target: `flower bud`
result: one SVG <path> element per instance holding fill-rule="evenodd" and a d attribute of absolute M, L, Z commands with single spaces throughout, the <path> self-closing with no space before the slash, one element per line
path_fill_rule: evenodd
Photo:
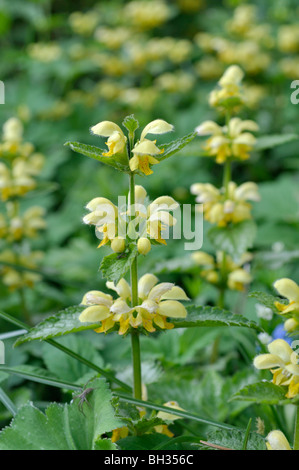
<path fill-rule="evenodd" d="M 116 253 L 121 253 L 125 250 L 126 244 L 126 243 L 125 239 L 116 237 L 112 240 L 111 245 L 112 250 Z"/>
<path fill-rule="evenodd" d="M 151 249 L 151 243 L 149 239 L 143 237 L 139 239 L 137 244 L 138 252 L 143 255 L 144 255 L 148 254 Z"/>

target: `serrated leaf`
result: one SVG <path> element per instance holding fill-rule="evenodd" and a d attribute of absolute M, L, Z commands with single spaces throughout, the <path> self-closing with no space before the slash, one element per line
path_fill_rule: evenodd
<path fill-rule="evenodd" d="M 209 230 L 208 235 L 209 239 L 213 245 L 217 250 L 223 251 L 232 257 L 237 262 L 245 251 L 246 252 L 249 248 L 252 248 L 256 234 L 257 230 L 256 224 L 251 220 L 247 220 L 231 226 L 223 227 L 214 227 Z"/>
<path fill-rule="evenodd" d="M 259 382 L 257 383 L 248 385 L 240 390 L 232 396 L 231 400 L 242 400 L 260 404 L 276 405 L 293 404 L 297 404 L 299 401 L 299 397 L 294 399 L 287 399 L 285 396 L 287 392 L 287 387 L 278 386 L 270 382 Z"/>
<path fill-rule="evenodd" d="M 183 137 L 176 139 L 176 140 L 166 144 L 159 145 L 159 148 L 164 150 L 162 154 L 158 155 L 155 156 L 156 159 L 160 161 L 165 160 L 165 159 L 170 157 L 181 150 L 187 145 L 197 136 L 197 132 L 193 132 Z"/>
<path fill-rule="evenodd" d="M 117 442 L 118 446 L 123 450 L 151 450 L 157 446 L 161 444 L 165 443 L 170 439 L 163 434 L 155 433 L 156 434 L 151 434 L 143 436 L 132 436 L 122 439 Z"/>
<path fill-rule="evenodd" d="M 183 320 L 177 319 L 170 322 L 174 324 L 175 328 L 205 327 L 232 326 L 236 326 L 250 328 L 254 329 L 258 331 L 263 331 L 254 321 L 249 320 L 241 315 L 237 315 L 225 310 L 215 307 L 206 306 L 204 307 L 197 307 L 191 306 L 187 308 L 188 313 L 187 318 Z"/>
<path fill-rule="evenodd" d="M 77 142 L 66 142 L 64 145 L 70 147 L 73 151 L 96 160 L 107 165 L 115 168 L 120 171 L 125 172 L 129 172 L 130 170 L 127 159 L 126 155 L 120 154 L 116 154 L 108 157 L 103 155 L 104 150 L 97 147 Z"/>
<path fill-rule="evenodd" d="M 103 435 L 123 425 L 122 421 L 115 417 L 115 413 L 111 403 L 111 394 L 105 382 L 101 379 L 96 379 L 89 385 L 95 389 L 87 396 L 88 404 L 83 403 L 83 413 L 78 406 L 78 400 L 74 399 L 71 404 L 51 404 L 46 410 L 45 414 L 30 403 L 20 409 L 9 427 L 4 428 L 0 435 L 0 450 L 93 450 L 114 448 L 110 440 L 102 439 Z"/>
<path fill-rule="evenodd" d="M 276 306 L 275 307 L 275 302 L 278 302 L 287 305 L 288 301 L 285 299 L 281 299 L 280 297 L 276 297 L 270 294 L 263 292 L 259 291 L 249 292 L 249 297 L 257 299 L 259 303 L 270 309 L 275 313 L 280 313 Z"/>
<path fill-rule="evenodd" d="M 15 342 L 15 346 L 34 340 L 45 340 L 66 335 L 72 333 L 86 330 L 99 328 L 100 324 L 99 322 L 94 324 L 88 323 L 80 323 L 79 316 L 85 307 L 73 306 L 62 311 L 53 316 L 47 318 L 31 329 L 26 334 L 22 336 Z"/>
<path fill-rule="evenodd" d="M 136 119 L 134 115 L 130 115 L 125 117 L 122 124 L 128 131 L 133 133 L 134 132 L 139 128 L 139 123 L 137 119 Z"/>
<path fill-rule="evenodd" d="M 129 252 L 121 254 L 121 257 L 116 253 L 104 257 L 99 268 L 102 273 L 103 277 L 112 282 L 118 283 L 120 279 L 124 277 L 128 271 L 134 259 L 137 255 L 137 247 L 138 246 L 134 245 Z"/>
<path fill-rule="evenodd" d="M 233 430 L 227 431 L 218 430 L 209 433 L 207 439 L 208 442 L 217 446 L 222 447 L 227 449 L 238 450 L 242 450 L 244 440 L 245 436 L 245 432 L 237 430 Z M 266 450 L 265 439 L 257 433 L 251 432 L 248 439 L 247 446 L 246 450 Z"/>
<path fill-rule="evenodd" d="M 276 134 L 278 135 L 273 134 L 275 135 L 270 135 L 262 136 L 258 138 L 254 147 L 254 150 L 259 151 L 267 149 L 269 149 L 282 145 L 295 141 L 299 139 L 299 136 L 295 134 Z"/>

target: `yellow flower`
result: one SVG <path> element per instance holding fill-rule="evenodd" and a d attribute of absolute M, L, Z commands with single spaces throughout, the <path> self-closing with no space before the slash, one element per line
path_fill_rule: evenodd
<path fill-rule="evenodd" d="M 154 332 L 157 326 L 160 329 L 169 329 L 173 327 L 172 323 L 167 322 L 167 317 L 178 318 L 185 318 L 187 314 L 185 307 L 181 304 L 180 300 L 188 300 L 188 298 L 183 290 L 171 283 L 162 283 L 158 284 L 158 279 L 153 274 L 146 274 L 139 279 L 138 286 L 139 305 L 132 307 L 131 302 L 132 298 L 131 289 L 127 282 L 122 278 L 116 286 L 111 282 L 107 282 L 107 287 L 116 291 L 119 297 L 115 300 L 110 296 L 99 291 L 91 291 L 86 294 L 82 300 L 82 304 L 87 306 L 80 315 L 79 321 L 93 323 L 98 322 L 102 323 L 101 327 L 95 330 L 97 332 L 107 332 L 116 326 L 120 335 L 126 334 L 130 327 L 135 328 L 141 327 L 150 332 Z"/>
<path fill-rule="evenodd" d="M 251 253 L 244 253 L 237 264 L 229 255 L 225 255 L 225 275 L 227 287 L 232 290 L 244 291 L 246 287 L 252 280 L 252 278 L 250 274 L 243 266 L 253 259 Z M 201 267 L 200 276 L 204 278 L 206 281 L 219 287 L 223 281 L 222 277 L 223 275 L 223 252 L 217 252 L 216 256 L 216 260 L 210 255 L 204 252 L 200 251 L 198 252 L 194 252 L 191 256 L 195 263 L 197 265 Z"/>
<path fill-rule="evenodd" d="M 6 142 L 19 142 L 22 140 L 23 130 L 23 126 L 21 122 L 18 118 L 10 118 L 4 123 L 3 128 L 3 140 Z"/>
<path fill-rule="evenodd" d="M 216 157 L 216 162 L 220 164 L 224 163 L 228 159 L 241 160 L 245 160 L 250 157 L 249 153 L 253 148 L 256 142 L 255 137 L 249 132 L 244 131 L 258 131 L 258 126 L 254 121 L 248 120 L 243 121 L 239 118 L 233 118 L 229 122 L 227 126 L 222 127 L 212 121 L 207 121 L 196 128 L 196 132 L 201 136 L 211 135 L 203 148 L 207 151 L 208 155 Z"/>
<path fill-rule="evenodd" d="M 274 284 L 275 289 L 277 290 L 279 294 L 289 300 L 289 304 L 287 305 L 283 304 L 279 302 L 275 302 L 275 305 L 282 314 L 287 314 L 291 313 L 299 315 L 299 287 L 293 280 L 286 278 L 282 278 L 284 279 L 277 280 Z"/>
<path fill-rule="evenodd" d="M 285 450 L 292 450 L 290 446 L 288 441 L 285 436 L 282 432 L 278 430 L 274 430 L 269 433 L 266 438 L 267 443 L 266 441 L 267 450 L 280 450 L 278 451 Z"/>
<path fill-rule="evenodd" d="M 241 87 L 241 83 L 244 76 L 244 73 L 240 67 L 236 65 L 231 65 L 225 72 L 219 81 L 219 89 L 213 90 L 210 95 L 210 105 L 214 107 L 233 107 L 238 106 L 243 103 L 242 91 Z"/>
<path fill-rule="evenodd" d="M 127 139 L 123 133 L 123 132 L 119 126 L 113 122 L 109 121 L 103 121 L 90 128 L 91 133 L 99 136 L 108 137 L 108 141 L 105 143 L 108 147 L 109 151 L 103 154 L 103 156 L 112 156 L 118 154 L 124 154 L 126 151 L 126 145 Z"/>
<path fill-rule="evenodd" d="M 157 141 L 152 141 L 145 138 L 149 134 L 155 134 L 159 135 L 173 131 L 173 126 L 165 121 L 160 119 L 156 119 L 145 126 L 141 134 L 140 141 L 136 143 L 132 151 L 134 155 L 130 160 L 129 163 L 131 171 L 135 171 L 138 169 L 147 176 L 153 173 L 150 166 L 158 163 L 160 162 L 154 157 L 164 152 L 155 145 Z"/>
<path fill-rule="evenodd" d="M 159 411 L 157 414 L 157 418 L 159 418 L 165 421 L 167 421 L 171 423 L 176 420 L 181 418 L 179 416 L 163 411 Z M 169 437 L 173 437 L 175 435 L 169 430 L 168 425 L 164 424 L 156 426 L 154 428 L 157 433 L 163 434 Z M 164 402 L 163 406 L 179 410 L 184 411 L 178 404 L 176 401 L 170 401 L 165 403 Z"/>
<path fill-rule="evenodd" d="M 269 354 L 264 354 L 257 356 L 254 360 L 254 366 L 258 369 L 270 369 L 273 375 L 273 383 L 276 385 L 289 387 L 286 396 L 288 398 L 292 398 L 299 394 L 299 374 L 298 355 L 295 353 L 287 342 L 281 339 L 277 339 L 268 345 Z"/>
<path fill-rule="evenodd" d="M 0 262 L 7 263 L 7 265 L 3 264 L 1 267 L 0 272 L 3 284 L 7 286 L 12 291 L 24 287 L 28 287 L 32 288 L 36 282 L 40 281 L 41 277 L 38 273 L 34 272 L 37 268 L 40 261 L 43 256 L 43 252 L 37 251 L 31 252 L 27 254 L 22 254 L 20 255 L 8 249 L 1 252 L 0 257 Z M 18 270 L 8 265 L 18 265 L 24 268 L 28 268 L 28 270 Z"/>
<path fill-rule="evenodd" d="M 159 197 L 149 204 L 147 200 L 147 191 L 141 186 L 135 185 L 135 202 L 134 207 L 131 207 L 130 200 L 130 192 L 128 196 L 128 203 L 125 210 L 121 211 L 109 200 L 101 197 L 95 198 L 87 204 L 86 208 L 91 212 L 83 218 L 83 222 L 87 224 L 96 226 L 96 232 L 98 237 L 102 239 L 99 247 L 110 243 L 113 250 L 121 252 L 125 250 L 124 243 L 126 238 L 136 241 L 139 238 L 139 249 L 144 251 L 145 243 L 148 251 L 150 240 L 163 244 L 167 244 L 163 236 L 167 236 L 167 230 L 176 224 L 176 219 L 168 212 L 176 210 L 179 206 L 177 202 L 172 198 L 168 196 Z M 132 221 L 131 219 L 132 213 L 134 216 Z M 143 248 L 140 247 L 143 243 Z"/>
<path fill-rule="evenodd" d="M 248 182 L 243 184 L 238 187 L 234 182 L 229 182 L 227 195 L 223 187 L 219 190 L 211 184 L 193 184 L 191 187 L 191 193 L 197 196 L 196 198 L 196 202 L 204 204 L 204 215 L 206 220 L 213 224 L 223 227 L 230 223 L 234 224 L 251 218 L 251 205 L 246 201 L 259 201 L 260 199 L 258 192 L 258 188 L 256 184 L 252 182 Z"/>

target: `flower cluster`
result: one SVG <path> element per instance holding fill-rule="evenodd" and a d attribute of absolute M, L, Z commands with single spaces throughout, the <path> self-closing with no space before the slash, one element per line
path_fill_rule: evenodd
<path fill-rule="evenodd" d="M 112 296 L 99 291 L 90 291 L 83 296 L 82 304 L 87 307 L 81 314 L 79 318 L 81 322 L 87 322 L 92 323 L 101 322 L 101 326 L 94 331 L 99 333 L 117 329 L 120 335 L 124 335 L 132 328 L 141 328 L 149 332 L 153 332 L 157 329 L 169 329 L 173 328 L 173 324 L 168 322 L 168 317 L 175 318 L 185 318 L 187 314 L 186 309 L 180 301 L 189 300 L 183 289 L 171 283 L 158 283 L 157 277 L 152 274 L 146 274 L 139 279 L 138 286 L 139 305 L 131 307 L 132 295 L 131 288 L 125 279 L 121 279 L 117 285 L 107 281 L 107 287 L 117 292 L 118 297 L 115 301 Z"/>
<path fill-rule="evenodd" d="M 6 210 L 0 216 L 0 237 L 2 241 L 2 247 L 1 260 L 4 266 L 1 268 L 2 282 L 11 289 L 20 288 L 26 286 L 31 287 L 41 277 L 34 272 L 41 257 L 41 252 L 28 252 L 28 244 L 23 250 L 22 245 L 25 240 L 36 238 L 40 230 L 45 229 L 46 225 L 44 218 L 44 208 L 39 206 L 32 206 L 22 211 L 21 202 L 22 197 L 37 187 L 36 177 L 41 171 L 44 161 L 44 156 L 36 152 L 32 144 L 23 140 L 23 126 L 20 120 L 16 118 L 11 118 L 3 124 L 3 134 L 0 146 L 0 197 Z M 5 243 L 11 245 L 12 242 L 17 244 L 15 251 L 11 248 L 6 249 Z M 20 265 L 20 270 L 14 269 L 11 265 Z"/>
<path fill-rule="evenodd" d="M 287 388 L 286 398 L 292 398 L 298 395 L 299 391 L 299 372 L 298 355 L 290 346 L 287 342 L 281 339 L 277 339 L 270 343 L 268 347 L 269 354 L 261 354 L 254 358 L 254 366 L 258 369 L 270 369 L 273 375 L 273 384 L 285 387 Z"/>
<path fill-rule="evenodd" d="M 252 182 L 248 182 L 238 186 L 232 180 L 228 185 L 228 189 L 227 194 L 224 188 L 219 189 L 210 184 L 203 184 L 197 183 L 191 186 L 191 193 L 196 196 L 196 202 L 204 204 L 204 215 L 206 220 L 213 224 L 223 227 L 230 223 L 234 224 L 251 218 L 251 205 L 246 201 L 259 201 L 260 199 L 258 192 L 258 188 L 256 184 Z"/>
<path fill-rule="evenodd" d="M 157 119 L 146 125 L 141 134 L 140 140 L 136 142 L 134 148 L 132 149 L 133 157 L 129 159 L 130 170 L 134 172 L 138 170 L 145 175 L 149 175 L 153 173 L 151 166 L 160 163 L 155 157 L 163 153 L 163 149 L 158 148 L 155 141 L 150 140 L 145 137 L 149 134 L 164 134 L 173 131 L 173 126 L 165 121 L 160 119 Z M 106 144 L 108 147 L 109 151 L 103 154 L 103 156 L 127 156 L 127 138 L 120 127 L 115 123 L 108 121 L 104 121 L 97 124 L 91 128 L 92 134 L 104 137 L 108 137 Z"/>
<path fill-rule="evenodd" d="M 254 121 L 248 120 L 243 121 L 237 117 L 230 120 L 227 126 L 222 127 L 212 121 L 206 121 L 195 129 L 200 136 L 212 135 L 207 141 L 203 148 L 209 156 L 215 157 L 218 164 L 222 164 L 228 160 L 238 160 L 242 161 L 246 160 L 250 157 L 249 153 L 254 147 L 256 140 L 252 133 L 246 131 L 258 131 L 258 126 Z"/>
<path fill-rule="evenodd" d="M 119 253 L 124 251 L 131 241 L 137 241 L 137 245 L 139 253 L 146 254 L 150 251 L 152 243 L 167 244 L 162 234 L 175 224 L 176 220 L 169 212 L 178 209 L 178 205 L 174 199 L 168 196 L 163 196 L 156 199 L 151 203 L 148 203 L 147 192 L 142 186 L 135 185 L 135 203 L 132 208 L 130 204 L 130 193 L 128 196 L 128 203 L 123 207 L 117 207 L 108 199 L 98 197 L 89 202 L 86 207 L 91 212 L 83 218 L 84 223 L 96 226 L 96 234 L 98 238 L 103 238 L 99 246 L 110 245 L 113 251 Z M 132 219 L 132 211 L 134 215 Z"/>
<path fill-rule="evenodd" d="M 208 282 L 221 288 L 224 282 L 226 287 L 232 290 L 244 291 L 253 279 L 245 267 L 252 259 L 252 255 L 249 253 L 244 253 L 238 263 L 234 262 L 230 256 L 225 255 L 225 274 L 223 271 L 223 260 L 224 256 L 222 251 L 217 252 L 216 258 L 209 254 L 202 251 L 192 253 L 192 258 L 196 265 L 200 267 L 200 276 Z"/>

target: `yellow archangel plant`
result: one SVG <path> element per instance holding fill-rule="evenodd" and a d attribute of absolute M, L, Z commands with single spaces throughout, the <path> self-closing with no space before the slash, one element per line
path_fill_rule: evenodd
<path fill-rule="evenodd" d="M 145 126 L 141 132 L 138 140 L 134 137 L 139 125 L 134 116 L 128 116 L 123 122 L 127 136 L 118 124 L 110 121 L 103 121 L 91 127 L 91 134 L 105 138 L 108 151 L 74 142 L 67 143 L 73 150 L 93 158 L 128 174 L 129 178 L 128 198 L 120 196 L 117 205 L 105 197 L 96 197 L 86 205 L 89 214 L 84 216 L 83 222 L 95 227 L 96 235 L 101 241 L 99 246 L 110 246 L 113 252 L 102 260 L 100 269 L 107 280 L 106 286 L 116 292 L 116 298 L 105 292 L 94 290 L 86 293 L 82 300 L 83 309 L 79 317 L 80 322 L 91 324 L 94 331 L 107 333 L 116 331 L 121 335 L 131 334 L 134 383 L 134 397 L 142 399 L 140 346 L 139 341 L 140 333 L 148 334 L 158 330 L 172 329 L 175 325 L 170 320 L 186 318 L 187 311 L 182 302 L 189 299 L 182 288 L 168 282 L 158 282 L 158 278 L 152 274 L 145 274 L 139 280 L 137 260 L 139 255 L 146 255 L 154 245 L 165 245 L 169 234 L 169 229 L 176 224 L 176 218 L 171 213 L 180 207 L 171 196 L 161 196 L 151 202 L 143 186 L 135 184 L 135 175 L 147 176 L 153 173 L 151 166 L 156 165 L 185 146 L 196 136 L 196 132 L 167 144 L 162 148 L 158 146 L 156 140 L 150 140 L 147 136 L 165 134 L 173 131 L 175 127 L 161 119 L 156 119 Z M 130 283 L 124 278 L 128 269 L 130 273 Z"/>

